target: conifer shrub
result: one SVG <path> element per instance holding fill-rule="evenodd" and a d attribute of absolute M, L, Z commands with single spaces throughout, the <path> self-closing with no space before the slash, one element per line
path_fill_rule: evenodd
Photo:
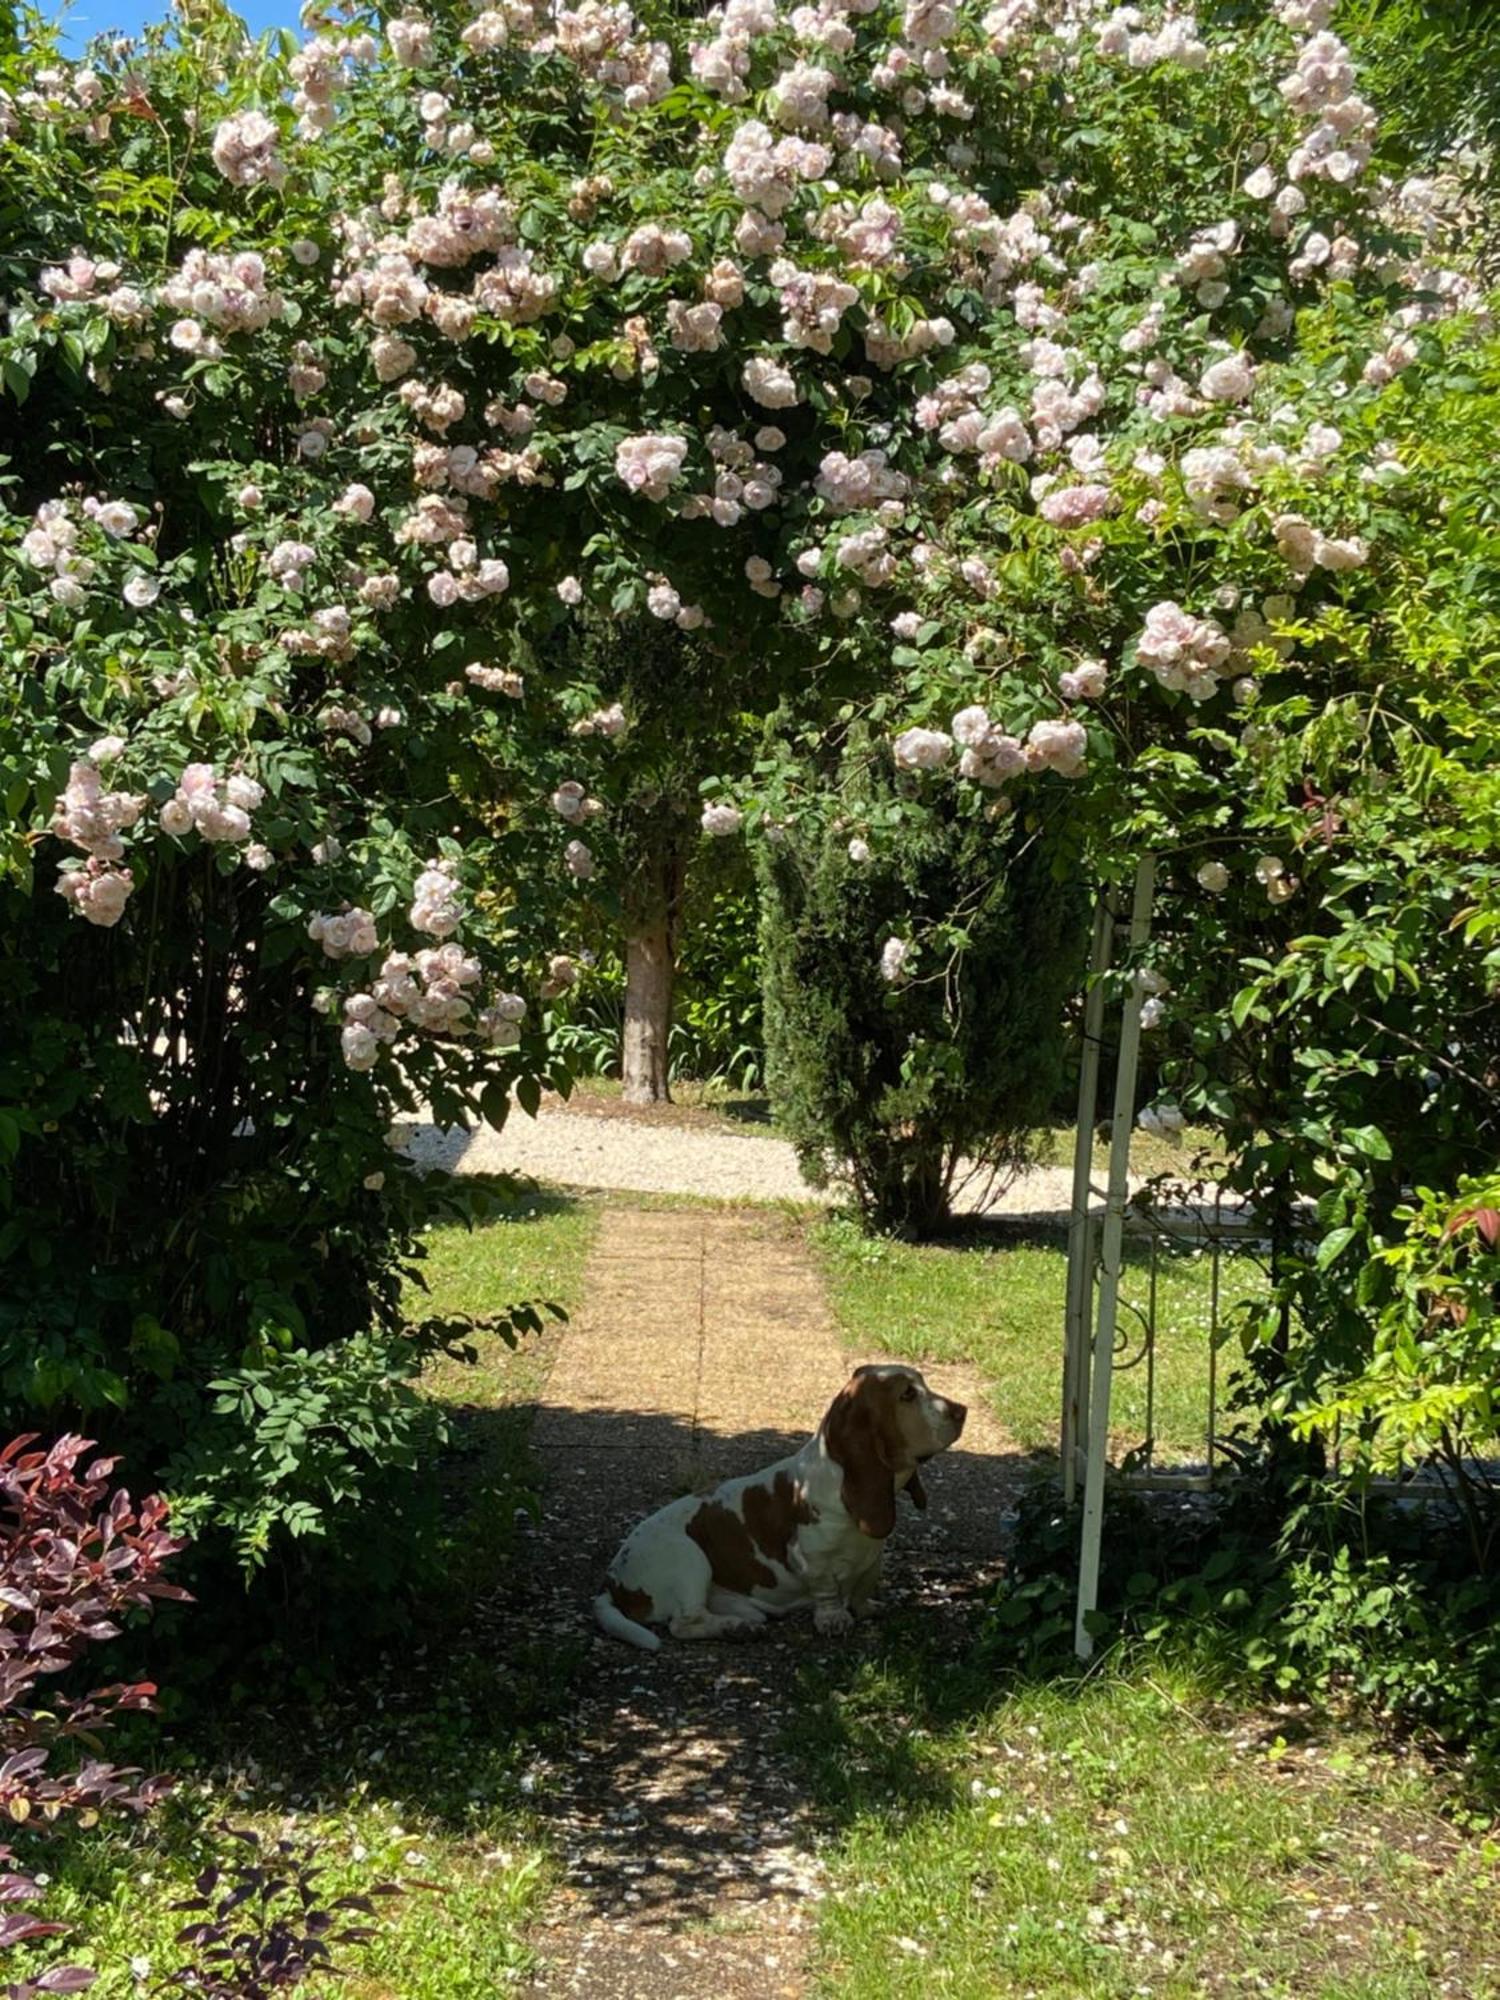
<path fill-rule="evenodd" d="M 762 950 L 768 1078 L 774 1104 L 813 1186 L 845 1186 L 868 1227 L 918 1235 L 941 1227 L 962 1187 L 985 1194 L 1002 1188 L 1031 1158 L 1033 1134 L 1049 1113 L 1067 1056 L 1066 1004 L 1082 979 L 1087 922 L 1086 899 L 1077 883 L 1058 874 L 1063 824 L 973 811 L 874 760 L 857 754 L 850 772 L 855 810 L 817 828 L 794 821 L 762 859 Z"/>

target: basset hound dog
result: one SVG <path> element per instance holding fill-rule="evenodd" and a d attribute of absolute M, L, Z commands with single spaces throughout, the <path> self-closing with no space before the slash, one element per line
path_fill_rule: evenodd
<path fill-rule="evenodd" d="M 811 1604 L 819 1633 L 843 1633 L 866 1608 L 879 1582 L 884 1546 L 895 1525 L 897 1494 L 904 1490 L 920 1509 L 927 1505 L 919 1467 L 958 1439 L 967 1414 L 965 1406 L 934 1393 L 916 1369 L 894 1363 L 858 1367 L 835 1399 L 815 1434 L 799 1451 L 753 1474 L 724 1482 L 709 1494 L 678 1498 L 634 1527 L 617 1553 L 593 1609 L 604 1632 L 650 1651 L 661 1646 L 654 1624 L 680 1639 L 719 1639 L 745 1635 L 768 1620 Z"/>

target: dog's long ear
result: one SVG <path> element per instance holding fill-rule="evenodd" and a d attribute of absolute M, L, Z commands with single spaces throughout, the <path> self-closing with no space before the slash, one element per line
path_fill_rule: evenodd
<path fill-rule="evenodd" d="M 894 1469 L 886 1441 L 882 1410 L 875 1407 L 875 1386 L 869 1378 L 856 1374 L 837 1395 L 822 1424 L 827 1453 L 842 1468 L 841 1500 L 863 1534 L 882 1540 L 893 1532 L 896 1517 Z"/>
<path fill-rule="evenodd" d="M 928 1497 L 919 1470 L 914 1470 L 905 1490 L 908 1496 L 919 1511 L 926 1511 L 928 1504 Z"/>

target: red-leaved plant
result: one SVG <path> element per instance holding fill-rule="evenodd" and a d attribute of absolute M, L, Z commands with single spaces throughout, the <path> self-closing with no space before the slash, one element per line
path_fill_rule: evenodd
<path fill-rule="evenodd" d="M 115 1458 L 86 1458 L 94 1443 L 72 1434 L 34 1451 L 35 1433 L 16 1437 L 0 1451 L 0 1815 L 14 1824 L 52 1823 L 65 1814 L 88 1826 L 108 1807 L 145 1811 L 167 1791 L 169 1781 L 108 1764 L 98 1756 L 98 1732 L 122 1712 L 150 1708 L 157 1690 L 152 1682 L 121 1683 L 78 1695 L 50 1692 L 44 1704 L 36 1698 L 37 1683 L 71 1668 L 88 1645 L 118 1636 L 124 1614 L 161 1598 L 185 1599 L 190 1594 L 166 1580 L 163 1567 L 185 1544 L 166 1530 L 166 1503 L 154 1496 L 136 1506 L 124 1490 L 109 1491 Z M 35 1901 L 40 1891 L 5 1846 L 0 1851 L 0 1950 L 62 1930 L 18 1906 Z M 95 1976 L 86 1967 L 58 1966 L 4 1990 L 9 2000 L 82 1991 Z M 79 1748 L 75 1762 L 55 1766 L 54 1754 L 64 1741 Z"/>
<path fill-rule="evenodd" d="M 376 1934 L 370 1927 L 351 1923 L 350 1914 L 375 1915 L 374 1898 L 400 1894 L 395 1884 L 374 1884 L 363 1894 L 323 1898 L 317 1843 L 279 1839 L 265 1849 L 254 1832 L 225 1826 L 224 1835 L 242 1845 L 242 1855 L 227 1871 L 211 1866 L 196 1879 L 196 1894 L 176 1907 L 199 1913 L 199 1919 L 179 1932 L 177 1942 L 194 1947 L 196 1957 L 166 1982 L 204 2000 L 273 2000 L 274 1995 L 296 1989 L 314 1974 L 337 1974 L 331 1950 L 338 1944 L 367 1941 Z"/>

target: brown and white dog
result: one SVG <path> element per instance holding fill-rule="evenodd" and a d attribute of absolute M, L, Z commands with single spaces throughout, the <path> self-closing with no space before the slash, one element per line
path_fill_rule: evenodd
<path fill-rule="evenodd" d="M 860 1366 L 838 1394 L 814 1436 L 797 1452 L 751 1475 L 726 1481 L 706 1496 L 686 1496 L 669 1504 L 633 1528 L 611 1564 L 605 1589 L 594 1601 L 594 1613 L 604 1632 L 652 1651 L 662 1643 L 649 1626 L 662 1623 L 676 1639 L 713 1639 L 744 1635 L 773 1617 L 811 1604 L 818 1632 L 843 1633 L 866 1607 L 879 1582 L 885 1540 L 895 1527 L 897 1492 L 905 1490 L 920 1509 L 927 1503 L 917 1467 L 953 1444 L 962 1431 L 967 1408 L 930 1390 L 918 1370 L 897 1363 Z"/>

